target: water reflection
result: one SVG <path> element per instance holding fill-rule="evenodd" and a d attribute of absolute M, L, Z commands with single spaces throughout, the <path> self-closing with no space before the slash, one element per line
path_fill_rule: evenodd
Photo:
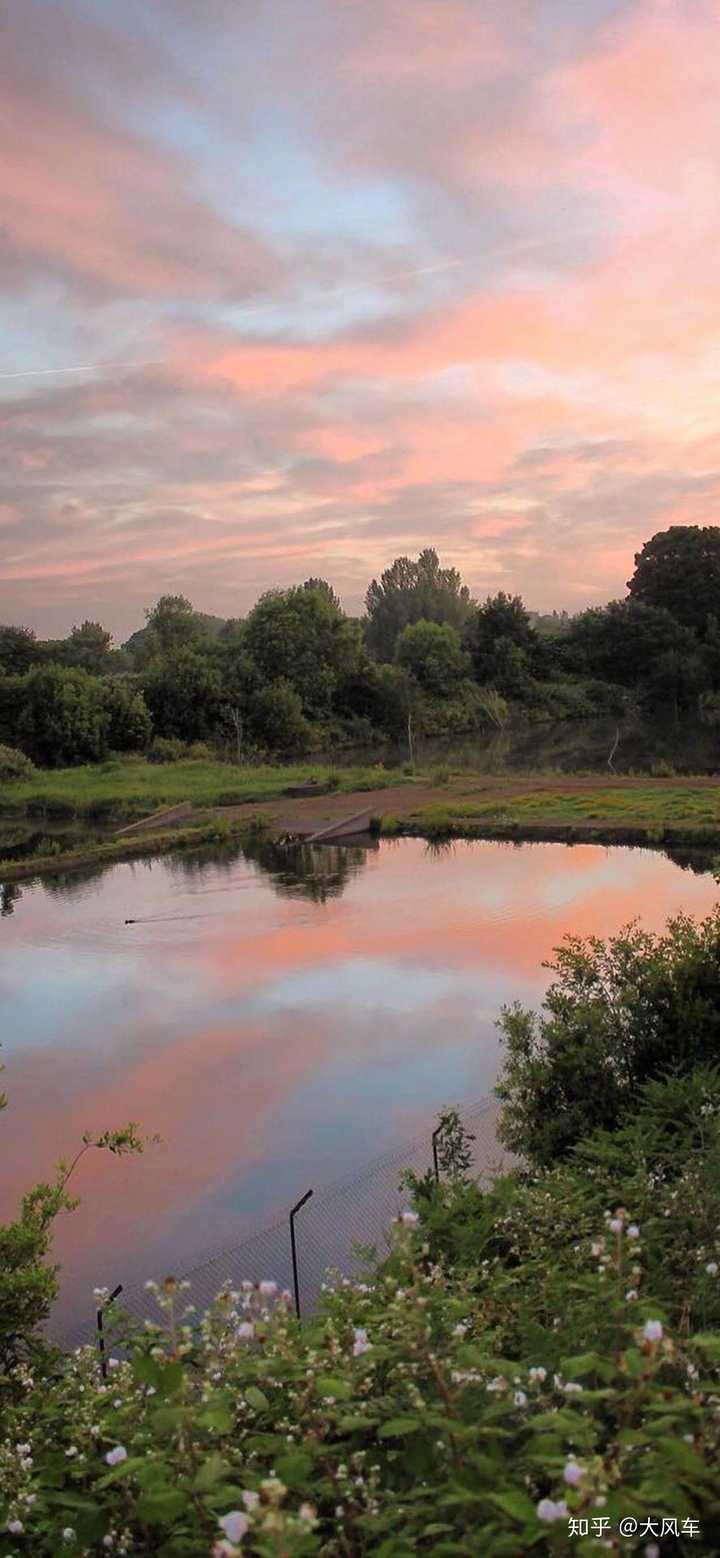
<path fill-rule="evenodd" d="M 138 861 L 62 880 L 10 888 L 0 941 L 0 996 L 9 1108 L 2 1121 L 3 1168 L 0 1213 L 11 1210 L 23 1190 L 71 1152 L 82 1134 L 134 1119 L 163 1143 L 139 1162 L 86 1158 L 77 1186 L 82 1208 L 60 1224 L 57 1246 L 64 1272 L 63 1311 L 71 1316 L 96 1283 L 128 1282 L 191 1262 L 209 1245 L 229 1244 L 308 1186 L 329 1183 L 410 1135 L 446 1102 L 480 1097 L 491 1089 L 500 1062 L 495 1017 L 508 999 L 536 1005 L 547 978 L 543 963 L 566 932 L 609 934 L 638 914 L 651 927 L 681 909 L 702 915 L 716 899 L 715 881 L 654 852 L 590 846 L 458 843 L 438 849 L 417 840 L 397 840 L 372 848 L 300 844 L 287 854 L 260 841 L 224 844 L 204 854 Z"/>

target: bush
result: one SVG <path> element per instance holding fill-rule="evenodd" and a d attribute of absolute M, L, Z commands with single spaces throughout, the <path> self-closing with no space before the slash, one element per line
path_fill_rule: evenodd
<path fill-rule="evenodd" d="M 48 766 L 58 767 L 99 761 L 107 755 L 111 719 L 103 683 L 83 670 L 66 668 L 53 664 L 30 671 L 22 680 L 22 705 L 17 724 L 19 738 L 33 759 Z"/>
<path fill-rule="evenodd" d="M 437 787 L 449 785 L 450 780 L 450 770 L 445 767 L 438 767 L 431 773 L 431 783 Z"/>
<path fill-rule="evenodd" d="M 194 741 L 189 744 L 186 754 L 187 758 L 194 761 L 208 762 L 213 761 L 214 755 L 210 747 L 206 742 L 200 741 Z"/>
<path fill-rule="evenodd" d="M 177 762 L 187 755 L 187 749 L 182 741 L 173 737 L 156 736 L 147 752 L 147 761 L 154 764 L 165 764 Z"/>
<path fill-rule="evenodd" d="M 107 1389 L 90 1346 L 65 1359 L 55 1379 L 11 1375 L 4 1419 L 8 1448 L 1 1474 L 2 1517 L 16 1544 L 40 1558 L 102 1549 L 103 1535 L 116 1530 L 128 1552 L 287 1558 L 421 1554 L 548 1555 L 595 1548 L 569 1539 L 569 1520 L 587 1520 L 591 1538 L 634 1515 L 633 1533 L 614 1540 L 616 1554 L 636 1554 L 638 1528 L 652 1535 L 666 1517 L 709 1555 L 720 1545 L 717 1487 L 720 1288 L 718 1265 L 720 1098 L 717 1075 L 707 1073 L 691 1088 L 646 1090 L 639 1110 L 645 1133 L 593 1136 L 578 1162 L 528 1180 L 505 1178 L 483 1196 L 467 1174 L 468 1144 L 456 1120 L 447 1183 L 411 1181 L 415 1207 L 396 1221 L 389 1255 L 364 1283 L 339 1285 L 324 1297 L 318 1317 L 299 1327 L 289 1297 L 267 1282 L 224 1288 L 201 1321 L 185 1310 L 188 1295 L 173 1277 L 154 1287 L 158 1319 L 145 1331 L 130 1327 Z M 677 1104 L 679 1126 L 673 1152 L 664 1132 Z"/>
<path fill-rule="evenodd" d="M 0 781 L 8 782 L 31 779 L 36 771 L 34 764 L 22 751 L 10 746 L 0 744 Z"/>
<path fill-rule="evenodd" d="M 541 1018 L 517 1005 L 503 1010 L 500 1026 L 506 1050 L 503 1075 L 495 1091 L 503 1102 L 500 1124 L 500 1139 L 538 1165 L 549 1165 L 600 1125 L 612 1129 L 628 1116 L 644 1083 L 672 1071 L 683 1074 L 720 1056 L 720 908 L 698 925 L 684 915 L 670 921 L 663 935 L 652 935 L 633 924 L 611 940 L 568 938 L 549 965 L 557 977 L 546 992 Z"/>

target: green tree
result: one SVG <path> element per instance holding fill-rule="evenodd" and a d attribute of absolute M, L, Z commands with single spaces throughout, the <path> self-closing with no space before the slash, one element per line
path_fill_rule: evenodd
<path fill-rule="evenodd" d="M 455 568 L 441 568 L 437 552 L 430 547 L 421 552 L 416 562 L 405 556 L 397 558 L 382 574 L 379 580 L 373 579 L 367 590 L 365 601 L 367 615 L 366 636 L 368 647 L 379 660 L 388 662 L 393 660 L 397 638 L 405 627 L 422 620 L 449 625 L 461 630 L 467 620 L 472 606 L 469 590 Z"/>
<path fill-rule="evenodd" d="M 703 636 L 710 616 L 720 616 L 720 527 L 710 526 L 673 526 L 652 536 L 635 557 L 635 570 L 627 585 L 632 599 L 645 605 L 665 608 L 679 623 Z"/>
<path fill-rule="evenodd" d="M 158 735 L 189 741 L 206 739 L 217 728 L 222 700 L 222 685 L 219 669 L 211 658 L 191 643 L 179 646 L 152 662 L 142 678 L 144 697 Z"/>
<path fill-rule="evenodd" d="M 105 702 L 103 682 L 78 669 L 51 665 L 31 670 L 22 681 L 22 705 L 18 720 L 18 733 L 22 746 L 36 762 L 50 767 L 97 761 L 107 755 L 110 718 Z"/>
<path fill-rule="evenodd" d="M 7 675 L 24 674 L 40 661 L 40 648 L 34 631 L 25 627 L 10 625 L 0 625 L 0 673 Z"/>
<path fill-rule="evenodd" d="M 475 679 L 481 685 L 495 687 L 504 697 L 521 698 L 529 691 L 533 676 L 543 660 L 543 645 L 531 624 L 529 615 L 520 597 L 500 592 L 476 608 L 467 625 L 465 643 L 471 658 Z"/>
<path fill-rule="evenodd" d="M 432 695 L 448 697 L 457 689 L 458 684 L 467 671 L 467 663 L 457 630 L 448 623 L 443 624 L 422 620 L 404 628 L 396 642 L 395 658 L 397 665 L 405 669 L 425 691 Z"/>
<path fill-rule="evenodd" d="M 257 744 L 273 753 L 287 755 L 301 754 L 312 747 L 312 730 L 303 713 L 302 701 L 297 691 L 287 680 L 278 679 L 263 687 L 252 697 L 249 708 L 249 719 L 251 735 Z"/>
<path fill-rule="evenodd" d="M 74 626 L 69 636 L 62 644 L 62 663 L 88 671 L 90 674 L 99 675 L 111 668 L 112 634 L 98 622 L 86 620 L 79 626 Z"/>
<path fill-rule="evenodd" d="M 661 657 L 671 651 L 681 660 L 696 661 L 698 644 L 694 634 L 676 620 L 666 608 L 631 598 L 623 601 L 614 601 L 602 608 L 592 608 L 578 615 L 572 623 L 564 642 L 564 658 L 568 668 L 585 675 L 593 675 L 615 684 L 626 686 L 638 686 L 650 680 Z"/>
<path fill-rule="evenodd" d="M 206 625 L 201 614 L 195 611 L 189 599 L 181 595 L 163 595 L 153 606 L 145 610 L 146 628 L 133 635 L 124 647 L 129 649 L 138 665 L 145 665 L 154 658 L 173 653 L 181 648 L 201 646 L 209 637 Z"/>
<path fill-rule="evenodd" d="M 153 728 L 152 717 L 145 701 L 142 690 L 134 677 L 124 676 L 105 681 L 103 685 L 103 699 L 108 718 L 107 740 L 110 750 L 120 752 L 146 749 L 151 739 Z"/>
<path fill-rule="evenodd" d="M 358 663 L 361 650 L 360 634 L 331 598 L 326 586 L 269 591 L 261 597 L 247 619 L 244 647 L 265 683 L 284 681 L 298 693 L 305 715 L 319 717 L 330 714 L 338 682 Z"/>
<path fill-rule="evenodd" d="M 324 593 L 331 604 L 337 612 L 342 612 L 342 608 L 340 598 L 328 581 L 318 577 L 311 577 L 303 583 L 303 589 L 308 590 L 319 590 Z"/>

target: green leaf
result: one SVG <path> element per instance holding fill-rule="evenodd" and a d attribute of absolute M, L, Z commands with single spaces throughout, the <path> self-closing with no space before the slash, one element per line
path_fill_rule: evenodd
<path fill-rule="evenodd" d="M 261 1412 L 265 1412 L 269 1410 L 269 1403 L 263 1392 L 257 1386 L 249 1385 L 244 1392 L 246 1402 L 256 1411 Z"/>
<path fill-rule="evenodd" d="M 487 1495 L 494 1505 L 512 1518 L 523 1523 L 536 1518 L 536 1512 L 535 1507 L 527 1495 L 518 1490 Z"/>
<path fill-rule="evenodd" d="M 375 1417 L 357 1415 L 345 1416 L 339 1420 L 336 1426 L 339 1433 L 350 1433 L 358 1431 L 368 1431 L 376 1426 L 379 1420 Z"/>
<path fill-rule="evenodd" d="M 577 1376 L 582 1376 L 597 1370 L 598 1360 L 596 1354 L 590 1352 L 563 1359 L 561 1363 L 562 1373 L 567 1377 L 573 1379 Z"/>
<path fill-rule="evenodd" d="M 152 1523 L 160 1524 L 173 1520 L 183 1513 L 188 1507 L 187 1495 L 178 1489 L 168 1488 L 157 1492 L 144 1494 L 138 1501 L 138 1513 L 142 1519 Z"/>
<path fill-rule="evenodd" d="M 294 1488 L 302 1484 L 312 1471 L 312 1456 L 301 1450 L 296 1450 L 278 1459 L 276 1463 L 277 1474 L 281 1481 L 290 1488 Z"/>
<path fill-rule="evenodd" d="M 331 1396 L 338 1400 L 344 1400 L 350 1398 L 352 1394 L 352 1386 L 342 1378 L 333 1376 L 320 1376 L 316 1381 L 317 1390 L 322 1397 Z"/>
<path fill-rule="evenodd" d="M 95 1485 L 99 1490 L 123 1480 L 147 1464 L 146 1457 L 130 1457 L 113 1468 L 98 1480 Z"/>
<path fill-rule="evenodd" d="M 385 1423 L 378 1431 L 378 1437 L 382 1439 L 399 1437 L 419 1431 L 424 1426 L 418 1418 L 410 1416 L 398 1416 Z"/>
<path fill-rule="evenodd" d="M 192 1492 L 205 1492 L 230 1473 L 229 1463 L 218 1453 L 212 1453 L 198 1470 L 192 1484 Z"/>
<path fill-rule="evenodd" d="M 692 1337 L 692 1344 L 708 1354 L 711 1358 L 715 1359 L 720 1358 L 720 1335 L 716 1333 L 700 1333 Z"/>

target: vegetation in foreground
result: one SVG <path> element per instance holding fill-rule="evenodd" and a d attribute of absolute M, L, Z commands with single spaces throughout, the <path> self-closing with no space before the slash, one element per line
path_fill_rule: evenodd
<path fill-rule="evenodd" d="M 572 942 L 558 956 L 558 977 L 539 1020 L 516 1009 L 502 1018 L 510 1055 L 501 1087 L 505 1133 L 524 1152 L 525 1166 L 482 1193 L 471 1177 L 469 1142 L 454 1114 L 445 1115 L 441 1146 L 443 1183 L 407 1176 L 408 1209 L 395 1226 L 391 1251 L 369 1269 L 367 1282 L 331 1286 L 316 1317 L 301 1328 L 269 1274 L 222 1293 L 202 1318 L 189 1310 L 183 1284 L 170 1277 L 156 1288 L 157 1322 L 124 1336 L 124 1355 L 102 1380 L 92 1347 L 64 1359 L 46 1350 L 36 1335 L 51 1295 L 53 1276 L 37 1277 L 48 1226 L 38 1241 L 32 1195 L 18 1223 L 4 1230 L 0 1288 L 4 1438 L 0 1446 L 1 1554 L 56 1554 L 259 1555 L 498 1555 L 715 1553 L 720 1546 L 720 1280 L 720 1074 L 714 1060 L 720 913 L 700 927 L 679 919 L 658 939 L 630 930 L 609 944 Z M 588 1062 L 600 1072 L 595 1113 Z M 552 1115 L 571 1122 L 557 1142 Z"/>

